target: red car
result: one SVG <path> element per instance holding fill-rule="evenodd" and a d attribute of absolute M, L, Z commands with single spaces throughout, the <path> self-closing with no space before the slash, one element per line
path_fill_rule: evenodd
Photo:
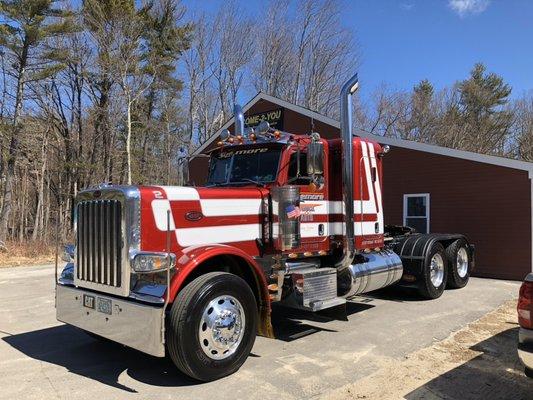
<path fill-rule="evenodd" d="M 517 308 L 520 327 L 519 333 L 518 354 L 525 367 L 525 375 L 533 379 L 533 273 L 529 273 L 526 277 L 520 289 L 518 304 Z"/>

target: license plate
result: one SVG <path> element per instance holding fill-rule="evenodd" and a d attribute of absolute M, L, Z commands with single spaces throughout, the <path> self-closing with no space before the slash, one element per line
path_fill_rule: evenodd
<path fill-rule="evenodd" d="M 83 306 L 91 309 L 95 309 L 95 297 L 90 295 L 84 295 L 83 298 Z"/>
<path fill-rule="evenodd" d="M 110 299 L 98 298 L 97 307 L 97 311 L 98 311 L 105 314 L 111 315 L 112 313 L 112 302 Z"/>

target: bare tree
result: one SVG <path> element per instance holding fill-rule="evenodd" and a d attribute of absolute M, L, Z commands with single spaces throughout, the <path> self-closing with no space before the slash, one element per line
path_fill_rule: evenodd
<path fill-rule="evenodd" d="M 236 7 L 235 3 L 229 3 L 220 9 L 212 24 L 213 29 L 212 34 L 214 38 L 214 61 L 212 64 L 213 76 L 215 80 L 219 98 L 223 119 L 226 120 L 229 118 L 233 105 L 236 101 L 237 95 L 243 84 L 244 75 L 247 71 L 247 67 L 252 59 L 254 52 L 254 27 L 253 23 L 242 16 L 242 12 Z"/>

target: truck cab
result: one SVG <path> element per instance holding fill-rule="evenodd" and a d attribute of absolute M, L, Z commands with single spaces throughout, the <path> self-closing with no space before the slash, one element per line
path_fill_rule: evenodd
<path fill-rule="evenodd" d="M 210 155 L 209 177 L 205 186 L 127 186 L 103 185 L 82 191 L 77 195 L 74 212 L 76 244 L 68 255 L 69 261 L 56 282 L 57 319 L 82 329 L 94 336 L 106 338 L 155 356 L 169 355 L 182 372 L 198 380 L 209 381 L 236 372 L 250 352 L 257 334 L 275 338 L 270 318 L 272 303 L 313 312 L 344 305 L 353 296 L 395 284 L 414 286 L 424 298 L 438 298 L 446 287 L 466 286 L 473 263 L 473 246 L 460 234 L 418 234 L 410 228 L 385 227 L 382 200 L 382 160 L 389 148 L 352 135 L 351 98 L 357 87 L 357 76 L 353 76 L 341 91 L 341 138 L 327 141 L 315 133 L 290 133 L 273 129 L 265 123 L 246 129 L 241 107 L 235 109 L 236 129 L 233 135 L 227 131 Z"/>

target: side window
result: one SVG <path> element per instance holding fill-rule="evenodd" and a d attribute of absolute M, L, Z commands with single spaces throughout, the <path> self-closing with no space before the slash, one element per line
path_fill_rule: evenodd
<path fill-rule="evenodd" d="M 414 228 L 421 233 L 429 233 L 430 229 L 430 196 L 427 192 L 423 194 L 404 194 L 403 217 L 404 225 Z"/>
<path fill-rule="evenodd" d="M 289 165 L 288 179 L 291 184 L 298 185 L 308 185 L 310 181 L 306 179 L 307 175 L 307 154 L 303 152 L 300 152 L 300 178 L 296 179 L 298 169 L 297 162 L 297 157 L 299 153 L 295 152 L 291 154 Z"/>

